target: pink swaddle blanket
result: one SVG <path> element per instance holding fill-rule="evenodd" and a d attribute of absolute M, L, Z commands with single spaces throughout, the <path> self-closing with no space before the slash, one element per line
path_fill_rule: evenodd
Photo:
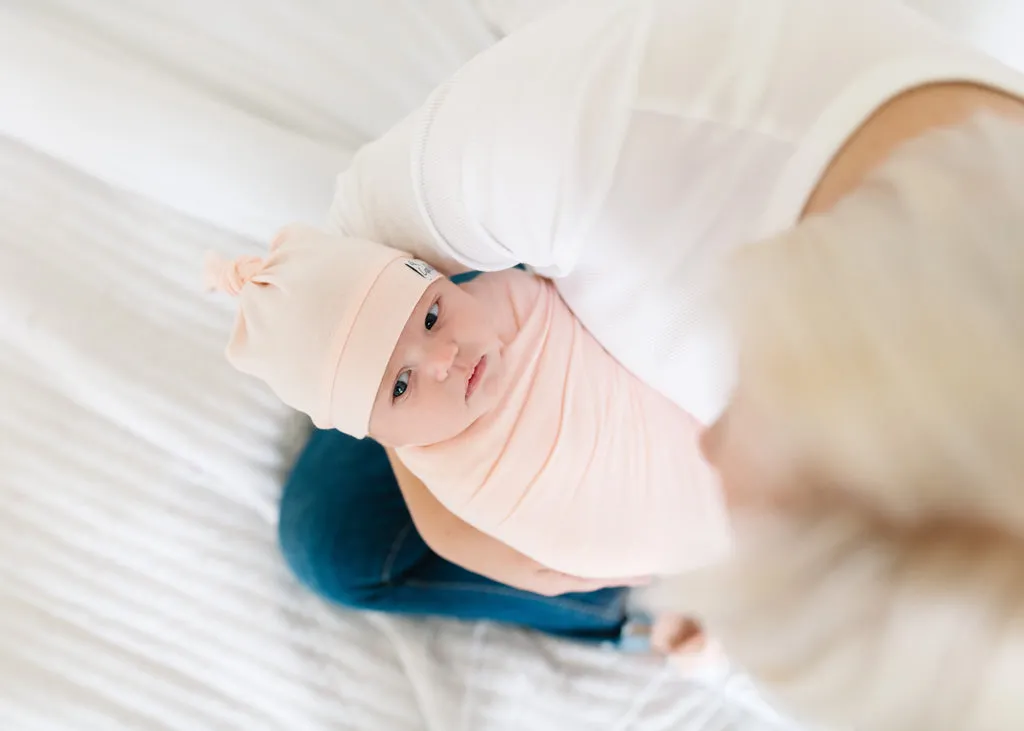
<path fill-rule="evenodd" d="M 699 423 L 682 409 L 640 381 L 613 359 L 579 323 L 550 282 L 519 271 L 484 276 L 471 284 L 496 298 L 494 306 L 512 306 L 521 328 L 504 353 L 510 385 L 503 402 L 456 438 L 429 446 L 400 448 L 397 455 L 448 509 L 467 522 L 548 567 L 577 576 L 594 578 L 678 573 L 722 558 L 730 543 L 728 519 L 716 479 L 698 452 Z"/>

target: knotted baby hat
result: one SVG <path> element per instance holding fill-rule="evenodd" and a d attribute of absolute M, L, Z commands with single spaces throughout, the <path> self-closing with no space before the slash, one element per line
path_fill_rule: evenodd
<path fill-rule="evenodd" d="M 204 271 L 206 287 L 239 297 L 239 311 L 225 354 L 236 369 L 265 381 L 284 403 L 308 415 L 318 428 L 334 428 L 358 438 L 366 436 L 373 404 L 388 362 L 406 322 L 428 286 L 441 276 L 429 265 L 402 252 L 374 242 L 331 234 L 297 223 L 278 232 L 266 258 L 245 256 L 232 260 L 208 253 Z"/>

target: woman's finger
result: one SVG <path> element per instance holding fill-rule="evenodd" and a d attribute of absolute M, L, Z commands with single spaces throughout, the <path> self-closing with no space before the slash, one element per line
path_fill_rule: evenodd
<path fill-rule="evenodd" d="M 623 586 L 634 587 L 645 586 L 651 583 L 654 578 L 650 576 L 641 576 L 637 577 L 632 577 L 619 580 L 620 583 L 609 585 L 616 586 Z"/>
<path fill-rule="evenodd" d="M 620 587 L 634 587 L 646 585 L 651 582 L 651 577 L 600 578 L 588 578 L 574 577 L 563 574 L 559 577 L 565 581 L 574 585 L 574 591 L 594 591 L 605 588 Z"/>

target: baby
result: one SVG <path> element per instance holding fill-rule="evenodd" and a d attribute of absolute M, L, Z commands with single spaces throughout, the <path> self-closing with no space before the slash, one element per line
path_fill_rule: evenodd
<path fill-rule="evenodd" d="M 544 565 L 574 576 L 598 578 L 674 574 L 717 560 L 729 549 L 728 520 L 714 475 L 697 453 L 698 422 L 619 365 L 577 321 L 550 282 L 518 269 L 484 275 L 458 287 L 423 262 L 381 245 L 291 225 L 277 236 L 268 259 L 211 260 L 208 284 L 241 295 L 241 309 L 226 355 L 237 368 L 265 380 L 287 404 L 309 414 L 318 426 L 374 439 L 394 449 L 401 460 L 454 515 Z"/>

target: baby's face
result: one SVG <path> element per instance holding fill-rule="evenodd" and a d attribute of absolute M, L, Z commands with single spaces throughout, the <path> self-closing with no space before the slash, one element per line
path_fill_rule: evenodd
<path fill-rule="evenodd" d="M 427 289 L 408 320 L 391 357 L 376 396 L 370 421 L 370 435 L 386 446 L 422 446 L 447 440 L 462 432 L 497 403 L 503 388 L 502 343 L 495 320 L 481 302 L 446 279 L 438 279 Z"/>

